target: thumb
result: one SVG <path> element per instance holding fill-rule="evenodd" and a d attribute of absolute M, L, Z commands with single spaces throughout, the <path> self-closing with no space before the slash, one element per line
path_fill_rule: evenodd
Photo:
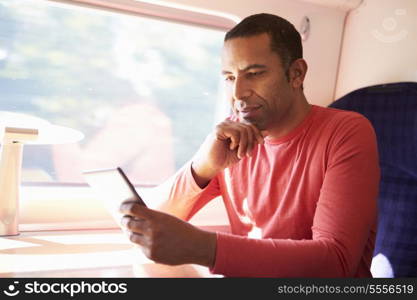
<path fill-rule="evenodd" d="M 264 137 L 268 136 L 269 134 L 270 133 L 266 130 L 262 130 L 264 131 L 261 131 L 261 135 Z"/>

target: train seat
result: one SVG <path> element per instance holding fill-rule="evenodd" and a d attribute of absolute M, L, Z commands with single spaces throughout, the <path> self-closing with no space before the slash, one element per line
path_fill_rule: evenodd
<path fill-rule="evenodd" d="M 374 253 L 371 270 L 374 277 L 417 277 L 417 82 L 399 82 L 365 87 L 352 92 L 333 102 L 330 107 L 358 112 L 368 118 L 373 125 L 377 136 L 381 173 L 380 191 L 378 201 L 379 211 L 378 228 Z"/>

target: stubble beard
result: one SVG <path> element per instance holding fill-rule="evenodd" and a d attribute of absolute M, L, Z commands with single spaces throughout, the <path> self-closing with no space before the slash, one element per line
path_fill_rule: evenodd
<path fill-rule="evenodd" d="M 267 123 L 265 119 L 255 118 L 244 118 L 240 116 L 238 118 L 240 122 L 241 122 L 244 124 L 250 124 L 255 126 L 258 130 L 262 131 L 267 129 Z"/>

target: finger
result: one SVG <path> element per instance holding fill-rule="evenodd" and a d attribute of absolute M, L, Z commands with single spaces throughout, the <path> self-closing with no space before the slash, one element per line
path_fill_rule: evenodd
<path fill-rule="evenodd" d="M 121 220 L 120 222 L 123 227 L 128 228 L 129 224 L 129 223 L 133 218 L 133 217 L 126 215 L 124 215 Z"/>
<path fill-rule="evenodd" d="M 251 129 L 255 139 L 256 139 L 257 143 L 262 144 L 264 144 L 264 137 L 261 132 L 255 125 L 251 124 L 249 125 Z"/>
<path fill-rule="evenodd" d="M 248 144 L 248 136 L 247 132 L 246 127 L 241 127 L 240 130 L 240 137 L 238 151 L 238 158 L 242 158 L 246 155 Z"/>
<path fill-rule="evenodd" d="M 148 240 L 144 235 L 132 232 L 131 234 L 130 232 L 129 239 L 130 241 L 143 247 L 146 247 L 148 244 Z"/>
<path fill-rule="evenodd" d="M 265 130 L 264 130 L 260 132 L 262 137 L 264 138 L 268 136 L 269 134 L 269 132 Z"/>
<path fill-rule="evenodd" d="M 226 135 L 231 141 L 230 146 L 230 150 L 234 150 L 238 147 L 241 136 L 240 138 L 240 132 L 236 130 L 235 130 L 227 133 Z"/>
<path fill-rule="evenodd" d="M 250 156 L 255 145 L 255 136 L 251 127 L 245 127 L 245 128 L 247 135 L 247 147 L 245 155 L 248 156 Z"/>
<path fill-rule="evenodd" d="M 127 202 L 129 203 L 123 202 L 125 203 L 122 203 L 119 210 L 121 214 L 127 215 L 143 219 L 151 219 L 153 214 L 153 211 L 145 206 L 137 203 L 138 202 Z"/>
<path fill-rule="evenodd" d="M 142 234 L 146 234 L 148 231 L 148 225 L 146 220 L 142 219 L 137 219 L 130 216 L 124 216 L 121 221 L 121 225 L 130 231 L 136 233 Z"/>
<path fill-rule="evenodd" d="M 133 197 L 129 198 L 128 198 L 121 203 L 123 204 L 132 203 L 137 202 L 137 199 Z"/>

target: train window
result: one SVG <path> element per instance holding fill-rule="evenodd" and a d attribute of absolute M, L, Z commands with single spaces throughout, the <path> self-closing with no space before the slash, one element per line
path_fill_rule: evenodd
<path fill-rule="evenodd" d="M 192 156 L 211 128 L 214 121 L 218 96 L 220 53 L 224 31 L 205 27 L 136 15 L 47 1 L 31 0 L 1 0 L 0 8 L 0 111 L 20 112 L 45 119 L 55 124 L 74 128 L 84 133 L 85 138 L 77 143 L 58 145 L 25 145 L 23 158 L 22 181 L 31 184 L 79 184 L 84 182 L 81 170 L 121 166 L 136 184 L 158 184 L 170 176 Z"/>

